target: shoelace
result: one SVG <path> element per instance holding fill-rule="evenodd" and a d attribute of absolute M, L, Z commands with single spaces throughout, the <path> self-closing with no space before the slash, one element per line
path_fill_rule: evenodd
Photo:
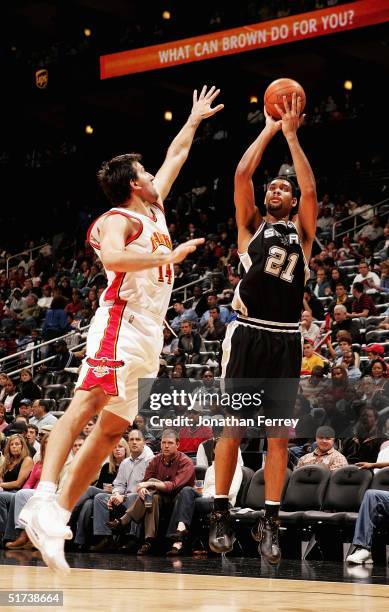
<path fill-rule="evenodd" d="M 213 513 L 211 516 L 211 520 L 216 523 L 216 538 L 223 537 L 225 534 L 226 527 L 228 527 L 228 522 L 226 526 L 226 522 L 228 521 L 228 517 L 227 513 L 221 513 L 217 512 L 219 513 Z"/>

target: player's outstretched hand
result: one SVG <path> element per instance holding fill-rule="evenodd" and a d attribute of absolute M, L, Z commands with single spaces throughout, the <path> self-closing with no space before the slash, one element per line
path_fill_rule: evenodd
<path fill-rule="evenodd" d="M 196 238 L 198 239 L 193 239 L 186 242 L 180 245 L 173 250 L 171 257 L 170 263 L 179 263 L 183 261 L 189 254 L 195 251 L 198 246 L 204 243 L 204 238 Z"/>
<path fill-rule="evenodd" d="M 212 116 L 224 108 L 224 104 L 220 104 L 213 108 L 211 106 L 214 100 L 216 99 L 220 92 L 220 89 L 216 89 L 213 85 L 207 92 L 207 87 L 208 86 L 204 85 L 201 91 L 199 97 L 197 90 L 194 90 L 193 95 L 193 104 L 191 114 L 195 119 L 200 121 L 204 119 L 208 118 Z"/>

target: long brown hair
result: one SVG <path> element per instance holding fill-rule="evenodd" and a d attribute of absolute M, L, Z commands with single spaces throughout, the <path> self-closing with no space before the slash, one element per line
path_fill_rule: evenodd
<path fill-rule="evenodd" d="M 10 452 L 10 446 L 13 440 L 18 439 L 22 442 L 22 448 L 21 453 L 18 460 L 16 461 L 15 465 L 22 463 L 25 458 L 29 456 L 29 452 L 26 441 L 22 435 L 18 434 L 14 434 L 9 437 L 3 452 L 4 457 L 4 461 L 0 469 L 0 477 L 3 478 L 5 473 L 9 470 L 10 466 L 13 464 L 14 460 Z"/>
<path fill-rule="evenodd" d="M 117 468 L 114 458 L 113 451 L 112 451 L 109 456 L 109 467 L 108 472 L 111 474 L 116 472 Z M 127 442 L 124 438 L 121 438 L 115 447 L 119 445 L 124 447 L 125 449 L 125 458 L 129 457 L 130 455 L 130 451 L 129 446 Z"/>

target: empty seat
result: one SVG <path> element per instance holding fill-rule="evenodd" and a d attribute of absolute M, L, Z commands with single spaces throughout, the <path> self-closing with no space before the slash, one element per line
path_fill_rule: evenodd
<path fill-rule="evenodd" d="M 71 374 L 73 373 L 68 372 L 61 370 L 63 371 L 58 371 L 53 373 L 53 378 L 52 383 L 55 384 L 64 384 L 73 383 L 75 379 L 75 375 Z"/>
<path fill-rule="evenodd" d="M 62 398 L 57 400 L 57 404 L 58 410 L 64 412 L 68 407 L 72 400 L 72 398 Z"/>
<path fill-rule="evenodd" d="M 204 347 L 206 351 L 212 351 L 218 353 L 220 350 L 221 346 L 221 342 L 218 340 L 208 341 L 210 340 L 204 340 Z"/>
<path fill-rule="evenodd" d="M 264 467 L 254 472 L 248 485 L 246 494 L 238 496 L 236 505 L 246 508 L 250 508 L 252 511 L 241 514 L 232 511 L 236 521 L 244 524 L 253 525 L 263 513 L 263 511 L 265 504 L 265 494 Z M 286 489 L 291 473 L 288 468 L 285 478 L 284 491 Z"/>
<path fill-rule="evenodd" d="M 279 514 L 282 524 L 298 524 L 302 523 L 305 510 L 319 510 L 322 506 L 324 497 L 330 476 L 330 471 L 326 467 L 318 465 L 308 465 L 295 469 L 290 478 L 284 497 L 282 505 L 282 509 Z"/>
<path fill-rule="evenodd" d="M 38 385 L 42 387 L 48 385 L 52 384 L 53 380 L 53 376 L 52 372 L 44 372 L 36 374 L 33 378 L 33 381 Z"/>
<path fill-rule="evenodd" d="M 373 489 L 389 491 L 389 467 L 380 469 L 374 474 L 373 479 L 370 486 L 370 489 Z"/>
<path fill-rule="evenodd" d="M 51 384 L 46 386 L 43 390 L 43 394 L 44 398 L 52 398 L 58 400 L 64 398 L 68 396 L 68 389 L 67 385 L 61 384 Z"/>

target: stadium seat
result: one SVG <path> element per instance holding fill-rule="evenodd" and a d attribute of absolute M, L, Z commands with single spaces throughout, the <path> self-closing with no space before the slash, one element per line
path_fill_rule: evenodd
<path fill-rule="evenodd" d="M 53 378 L 52 383 L 55 384 L 64 384 L 73 383 L 77 376 L 74 375 L 69 372 L 63 371 L 58 371 L 53 373 Z"/>
<path fill-rule="evenodd" d="M 319 529 L 323 526 L 331 526 L 337 528 L 340 534 L 343 528 L 350 524 L 351 513 L 356 517 L 365 492 L 372 480 L 372 473 L 367 470 L 360 470 L 357 466 L 351 465 L 332 471 L 324 500 L 322 510 L 310 510 L 304 513 L 304 524 L 310 529 L 314 529 L 311 539 L 305 552 L 304 559 L 316 544 L 316 538 Z M 349 537 L 343 538 L 343 553 L 345 558 L 350 547 Z"/>
<path fill-rule="evenodd" d="M 33 381 L 38 385 L 42 387 L 52 384 L 53 380 L 53 376 L 52 372 L 43 372 L 37 374 L 33 377 Z"/>
<path fill-rule="evenodd" d="M 44 387 L 43 391 L 43 395 L 45 399 L 50 398 L 57 400 L 64 398 L 68 396 L 68 389 L 67 385 L 61 384 L 51 384 Z"/>
<path fill-rule="evenodd" d="M 389 491 L 389 467 L 383 468 L 378 470 L 374 475 L 371 484 L 370 489 L 384 490 Z"/>
<path fill-rule="evenodd" d="M 219 340 L 207 341 L 209 340 L 204 340 L 204 347 L 206 351 L 212 351 L 217 353 L 220 351 L 221 347 L 221 343 Z"/>
<path fill-rule="evenodd" d="M 57 404 L 58 410 L 63 412 L 67 409 L 69 405 L 72 400 L 72 398 L 61 398 L 57 400 Z"/>

